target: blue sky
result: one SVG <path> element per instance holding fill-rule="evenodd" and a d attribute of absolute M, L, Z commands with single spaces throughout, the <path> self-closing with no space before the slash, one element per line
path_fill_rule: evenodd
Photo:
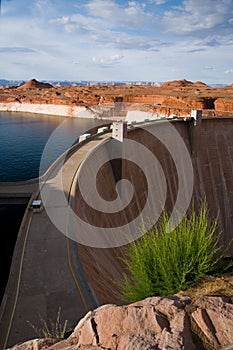
<path fill-rule="evenodd" d="M 185 78 L 192 81 L 201 81 L 212 84 L 217 83 L 229 84 L 233 83 L 233 0 L 189 0 L 181 1 L 151 0 L 137 1 L 103 0 L 2 0 L 0 22 L 0 78 L 11 79 L 24 79 L 89 80 L 119 80 L 166 81 Z"/>

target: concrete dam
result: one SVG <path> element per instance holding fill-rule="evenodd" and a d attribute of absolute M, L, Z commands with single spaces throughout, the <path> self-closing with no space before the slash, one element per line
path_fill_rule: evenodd
<path fill-rule="evenodd" d="M 219 217 L 220 244 L 226 246 L 232 238 L 233 226 L 233 136 L 233 118 L 217 118 L 215 119 L 203 119 L 196 125 L 191 121 L 174 121 L 173 124 L 186 146 L 191 159 L 193 170 L 193 190 L 190 203 L 194 202 L 195 208 L 199 207 L 201 201 L 205 199 L 208 204 L 210 218 Z M 119 164 L 119 159 L 103 165 L 97 176 L 97 185 L 99 193 L 105 198 L 110 201 L 116 198 L 115 186 L 120 177 L 128 179 L 133 185 L 135 189 L 135 194 L 128 207 L 123 212 L 103 214 L 90 208 L 81 196 L 79 186 L 76 187 L 75 204 L 76 211 L 83 219 L 95 226 L 107 227 L 111 225 L 115 227 L 122 226 L 140 214 L 148 196 L 148 190 L 146 178 L 137 166 L 131 162 L 123 161 Z M 119 258 L 124 257 L 124 247 L 97 248 L 79 244 L 78 249 L 81 262 L 101 304 L 114 302 L 122 303 L 116 286 L 113 280 L 121 280 L 124 267 Z M 154 123 L 150 125 L 136 128 L 128 133 L 128 138 L 146 146 L 160 163 L 166 178 L 167 191 L 164 205 L 169 213 L 176 203 L 179 185 L 179 179 L 174 161 L 165 146 L 157 139 L 151 135 L 152 130 L 159 127 L 163 133 L 163 124 Z M 97 157 L 101 158 L 103 153 L 109 152 L 106 143 L 101 148 L 93 151 L 86 160 L 86 169 L 90 167 L 89 162 L 93 162 Z M 158 198 L 158 192 L 153 192 L 152 207 L 156 209 Z M 233 247 L 230 248 L 227 257 L 233 257 Z M 181 170 L 185 176 L 189 176 L 185 168 Z M 78 177 L 82 177 L 82 167 Z M 174 143 L 174 150 L 178 146 Z M 118 173 L 121 167 L 121 174 Z"/>
<path fill-rule="evenodd" d="M 36 326 L 40 326 L 38 311 L 44 319 L 54 319 L 58 308 L 62 308 L 62 318 L 68 321 L 68 327 L 74 327 L 87 311 L 105 303 L 123 303 L 115 282 L 121 280 L 124 269 L 120 258 L 124 257 L 124 248 L 128 238 L 135 239 L 139 237 L 135 231 L 142 220 L 153 220 L 153 214 L 158 219 L 163 205 L 171 213 L 175 207 L 182 208 L 185 202 L 198 208 L 201 201 L 205 198 L 208 204 L 210 217 L 219 216 L 220 243 L 226 246 L 232 238 L 233 224 L 233 118 L 221 117 L 170 121 L 172 128 L 166 129 L 166 121 L 156 121 L 128 126 L 127 141 L 132 149 L 122 147 L 122 142 L 112 138 L 109 130 L 100 134 L 96 134 L 79 145 L 74 146 L 71 151 L 52 166 L 44 177 L 41 192 L 34 182 L 28 191 L 27 184 L 19 190 L 42 200 L 45 209 L 35 214 L 28 205 L 17 240 L 10 274 L 0 311 L 0 344 L 2 348 L 36 336 L 28 324 L 28 320 Z M 66 210 L 68 205 L 78 219 L 73 222 L 69 215 L 74 215 Z M 225 258 L 233 257 L 233 246 Z M 60 183 L 62 183 L 64 198 L 60 196 Z M 5 198 L 7 190 L 0 186 Z M 60 220 L 55 223 L 58 212 Z M 15 191 L 9 184 L 9 191 Z M 182 199 L 178 207 L 178 198 Z"/>

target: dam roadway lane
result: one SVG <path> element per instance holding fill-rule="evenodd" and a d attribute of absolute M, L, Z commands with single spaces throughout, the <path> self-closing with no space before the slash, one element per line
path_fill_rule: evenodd
<path fill-rule="evenodd" d="M 78 256 L 77 243 L 68 238 L 69 231 L 65 237 L 51 221 L 45 209 L 35 214 L 28 206 L 23 219 L 16 243 L 8 282 L 0 309 L 0 350 L 25 340 L 35 338 L 36 334 L 27 321 L 39 328 L 41 327 L 40 317 L 45 320 L 55 320 L 60 306 L 62 321 L 68 320 L 68 327 L 73 327 L 88 311 L 98 307 L 98 302 L 82 268 Z M 103 142 L 110 138 L 108 133 L 93 138 L 87 142 L 74 146 L 69 153 L 65 161 L 62 156 L 54 163 L 43 177 L 43 185 L 48 187 L 48 198 L 52 197 L 57 189 L 57 173 L 62 170 L 62 184 L 68 200 L 72 205 L 70 195 L 72 186 L 79 166 L 88 153 Z M 11 195 L 23 193 L 31 194 L 33 198 L 40 198 L 40 193 L 38 189 L 38 178 L 27 182 L 18 184 L 0 184 L 0 195 Z M 66 210 L 62 203 L 57 203 L 60 208 Z"/>

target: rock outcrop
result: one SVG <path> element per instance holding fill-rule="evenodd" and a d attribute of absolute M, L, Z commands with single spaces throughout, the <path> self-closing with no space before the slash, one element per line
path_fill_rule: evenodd
<path fill-rule="evenodd" d="M 34 88 L 40 89 L 44 89 L 53 88 L 53 85 L 52 85 L 48 83 L 46 83 L 40 82 L 35 79 L 32 79 L 23 84 L 16 88 L 19 89 L 36 89 Z"/>
<path fill-rule="evenodd" d="M 194 303 L 196 310 L 192 314 L 192 320 L 198 328 L 202 339 L 207 349 L 212 350 L 218 349 L 229 344 L 233 343 L 233 305 L 229 303 L 229 298 L 215 297 L 201 297 Z"/>
<path fill-rule="evenodd" d="M 209 88 L 209 86 L 204 83 L 199 81 L 195 82 L 194 83 L 185 79 L 181 79 L 183 80 L 176 80 L 163 83 L 161 87 L 163 88 L 167 88 L 167 87 L 171 88 L 184 87 L 204 87 Z"/>
<path fill-rule="evenodd" d="M 93 311 L 91 311 L 80 321 L 68 339 L 58 342 L 52 340 L 50 344 L 48 339 L 29 341 L 15 346 L 10 350 L 40 350 L 44 349 L 53 350 L 102 350 L 160 350 L 164 349 L 177 350 L 197 350 L 201 349 L 216 350 L 233 343 L 233 306 L 228 299 L 220 297 L 201 297 L 191 304 L 191 298 L 184 296 L 177 295 L 169 297 L 151 297 L 141 301 L 128 305 L 121 306 L 111 305 L 105 305 Z"/>
<path fill-rule="evenodd" d="M 233 111 L 233 100 L 229 98 L 219 98 L 215 100 L 214 105 L 215 110 L 222 111 Z"/>

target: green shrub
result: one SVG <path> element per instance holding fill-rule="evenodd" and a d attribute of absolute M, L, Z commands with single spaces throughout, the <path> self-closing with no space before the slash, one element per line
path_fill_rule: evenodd
<path fill-rule="evenodd" d="M 163 213 L 158 223 L 138 240 L 131 243 L 125 249 L 126 258 L 123 260 L 130 275 L 125 273 L 124 279 L 120 286 L 123 298 L 128 301 L 133 302 L 154 295 L 165 296 L 174 294 L 181 290 L 185 290 L 190 286 L 198 282 L 206 275 L 212 273 L 217 267 L 223 256 L 222 246 L 219 245 L 219 238 L 220 234 L 217 234 L 217 219 L 210 220 L 208 219 L 206 202 L 201 207 L 197 215 L 193 209 L 190 214 L 185 216 L 179 225 L 170 233 L 166 232 L 169 219 L 165 211 Z"/>

